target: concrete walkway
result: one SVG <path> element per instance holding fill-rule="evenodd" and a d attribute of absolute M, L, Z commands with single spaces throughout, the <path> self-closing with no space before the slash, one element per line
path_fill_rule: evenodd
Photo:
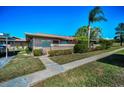
<path fill-rule="evenodd" d="M 98 60 L 111 55 L 119 51 L 124 50 L 124 48 L 120 48 L 122 49 L 119 49 L 109 52 L 104 53 L 90 57 L 79 60 L 72 62 L 62 65 L 62 67 L 63 67 L 65 71 L 72 69 L 85 64 Z"/>
<path fill-rule="evenodd" d="M 0 59 L 0 69 L 4 67 L 5 65 L 9 63 L 14 56 L 10 57 L 9 57 L 6 59 L 5 57 L 1 58 Z"/>
<path fill-rule="evenodd" d="M 41 56 L 40 59 L 47 69 L 47 70 L 54 71 L 54 70 L 57 71 L 63 71 L 64 70 L 62 66 L 57 63 L 56 63 L 48 58 L 47 56 Z"/>
<path fill-rule="evenodd" d="M 36 72 L 31 74 L 16 78 L 2 83 L 0 83 L 1 88 L 2 87 L 26 87 L 31 86 L 38 82 L 39 81 L 44 80 L 55 75 L 65 72 L 71 69 L 75 68 L 84 64 L 86 64 L 97 60 L 108 56 L 113 54 L 113 53 L 117 52 L 121 50 L 124 50 L 124 48 L 120 48 L 122 49 L 113 50 L 115 51 L 108 52 L 98 55 L 97 55 L 90 57 L 79 60 L 69 63 L 62 65 L 60 65 L 54 62 L 47 58 L 49 57 L 45 56 L 41 57 L 40 58 L 45 66 L 46 66 L 46 69 L 41 71 Z"/>

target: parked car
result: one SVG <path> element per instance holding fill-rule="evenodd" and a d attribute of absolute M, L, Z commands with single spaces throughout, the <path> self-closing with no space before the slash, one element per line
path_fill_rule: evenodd
<path fill-rule="evenodd" d="M 6 46 L 1 44 L 0 47 L 0 51 L 1 55 L 3 52 L 4 54 L 6 50 Z"/>

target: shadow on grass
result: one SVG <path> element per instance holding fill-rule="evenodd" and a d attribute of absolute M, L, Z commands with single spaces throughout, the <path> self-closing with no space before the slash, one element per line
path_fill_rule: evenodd
<path fill-rule="evenodd" d="M 114 54 L 112 55 L 99 60 L 97 61 L 109 64 L 118 66 L 123 67 L 124 67 L 124 55 L 120 54 Z"/>

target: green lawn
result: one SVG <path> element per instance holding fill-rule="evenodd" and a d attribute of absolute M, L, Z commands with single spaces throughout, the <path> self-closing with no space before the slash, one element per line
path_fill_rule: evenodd
<path fill-rule="evenodd" d="M 102 86 L 104 87 L 109 86 L 124 86 L 124 51 L 122 51 L 117 53 L 116 53 L 110 56 L 94 62 L 87 64 L 84 65 L 74 69 L 61 74 L 57 75 L 53 77 L 49 78 L 46 80 L 40 82 L 33 86 L 41 87 L 39 86 L 50 87 L 78 87 L 85 86 L 89 87 Z"/>
<path fill-rule="evenodd" d="M 99 55 L 98 54 L 110 51 L 120 48 L 121 47 L 112 47 L 112 48 L 105 50 L 99 50 L 85 53 L 77 53 L 73 54 L 65 55 L 58 56 L 50 57 L 50 59 L 58 63 L 59 64 L 63 64 L 68 63 L 73 61 L 82 59 L 88 57 L 95 55 Z"/>
<path fill-rule="evenodd" d="M 34 58 L 30 56 L 22 55 L 25 53 L 23 52 L 21 53 L 19 53 L 16 57 L 12 59 L 10 63 L 5 66 L 4 68 L 0 69 L 0 82 L 8 80 L 16 77 L 24 75 L 35 72 L 46 68 L 44 66 L 42 63 L 38 58 Z"/>

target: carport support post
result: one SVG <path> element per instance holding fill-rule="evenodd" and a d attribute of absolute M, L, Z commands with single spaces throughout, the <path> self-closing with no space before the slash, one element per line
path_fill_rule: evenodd
<path fill-rule="evenodd" d="M 7 51 L 8 45 L 8 39 L 6 34 L 6 58 L 8 58 L 8 49 Z"/>

